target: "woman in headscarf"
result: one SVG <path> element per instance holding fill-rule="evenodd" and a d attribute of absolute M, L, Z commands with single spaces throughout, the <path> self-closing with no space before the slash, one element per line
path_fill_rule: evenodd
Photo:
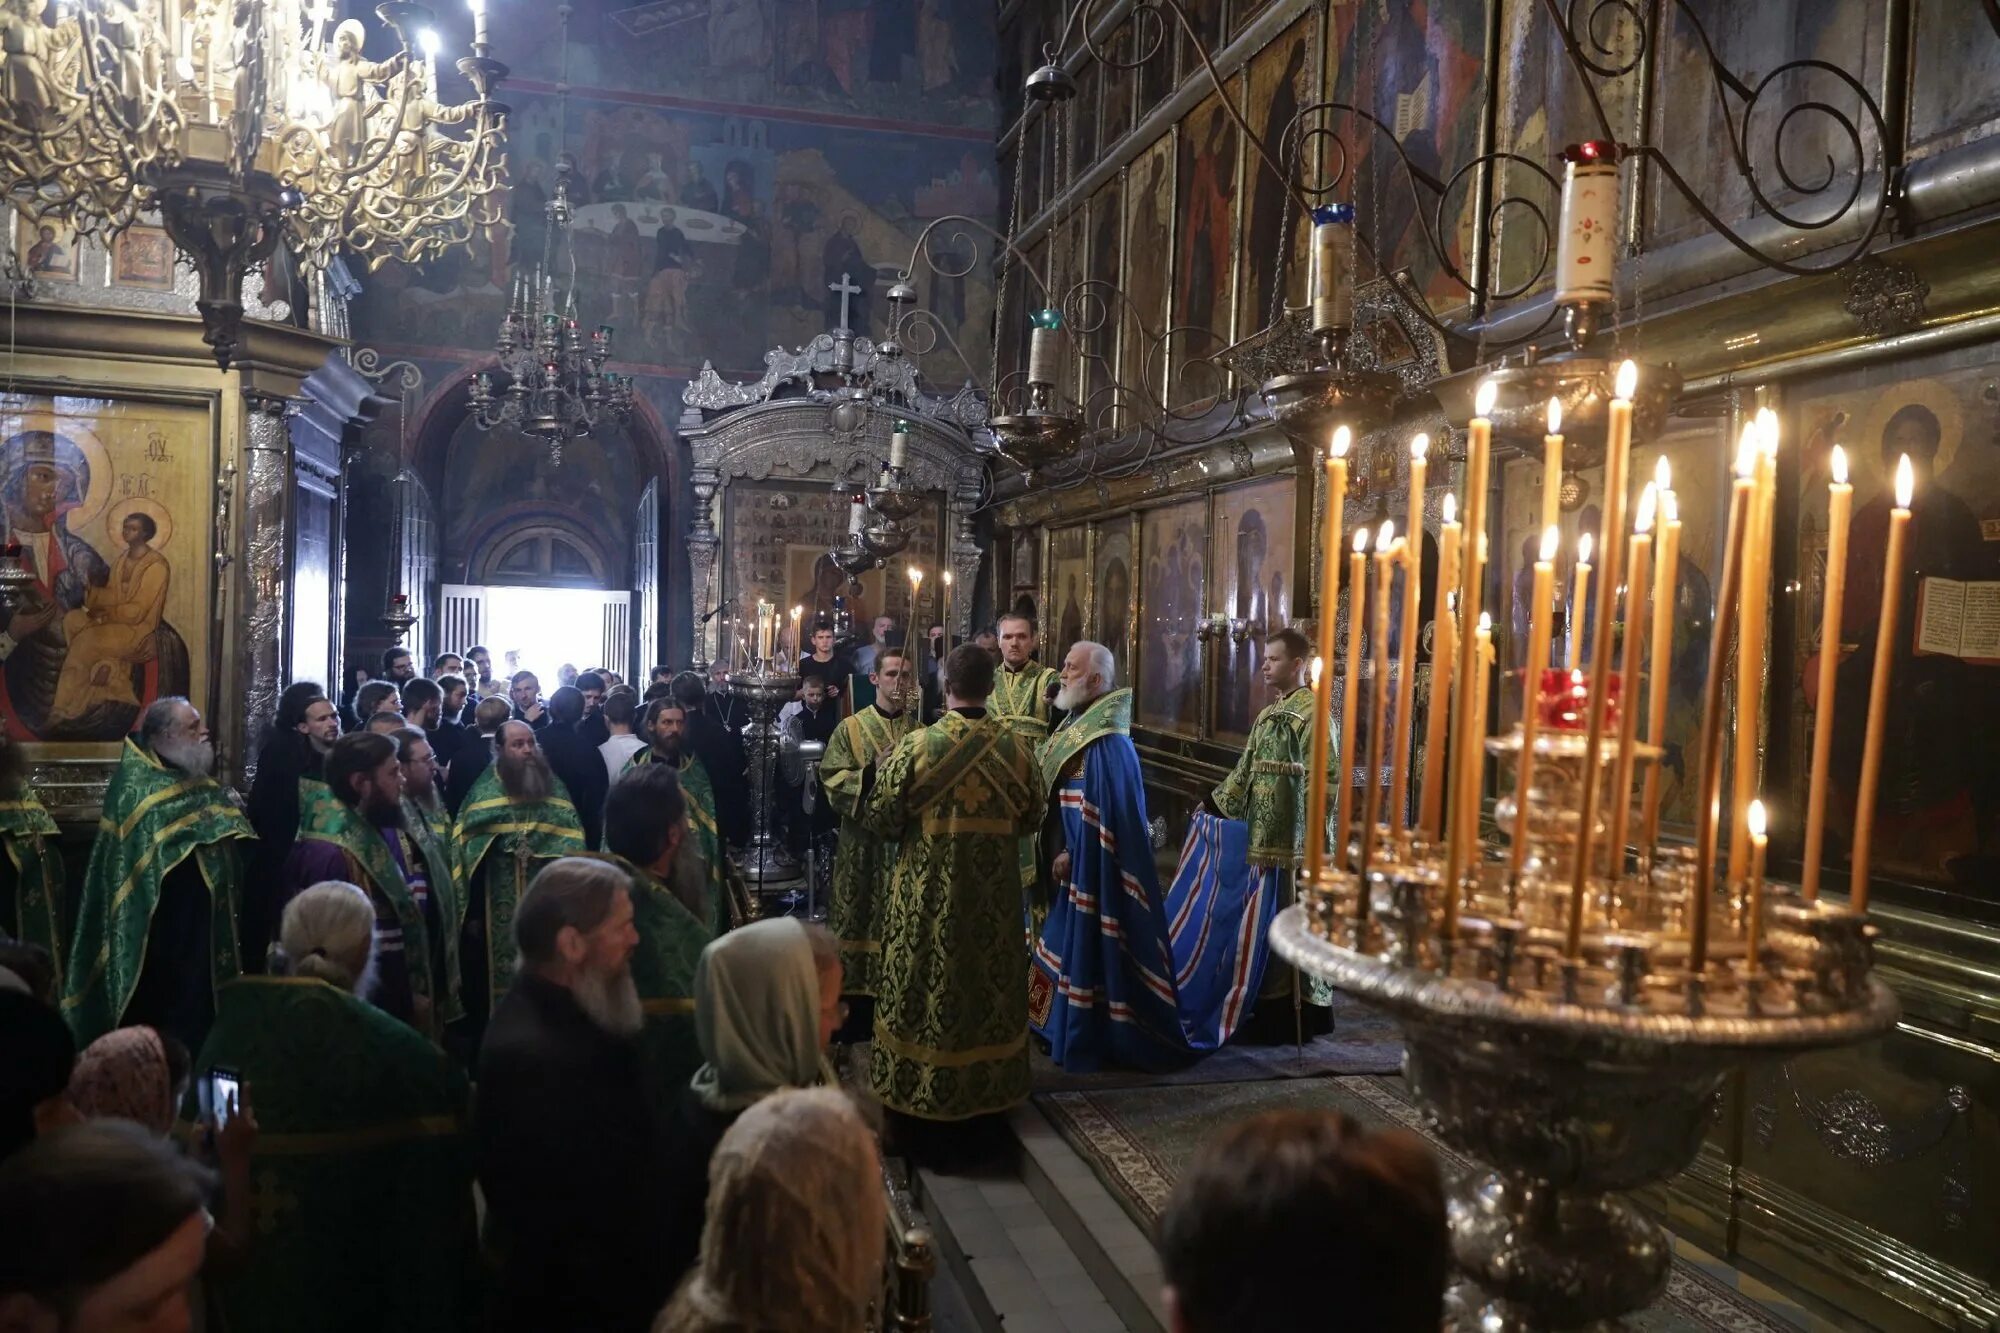
<path fill-rule="evenodd" d="M 184 1045 L 146 1025 L 117 1029 L 94 1040 L 78 1058 L 67 1088 L 69 1099 L 83 1119 L 129 1118 L 162 1138 L 171 1131 L 174 1112 L 186 1095 L 191 1059 Z"/>
<path fill-rule="evenodd" d="M 773 1094 L 742 1113 L 723 1137 L 713 1157 L 699 1267 L 686 1279 L 654 1327 L 654 1333 L 724 1333 L 781 1328 L 790 1333 L 848 1333 L 863 1326 L 870 1297 L 879 1289 L 887 1212 L 875 1140 L 850 1100 L 837 1090 L 822 1088 Z"/>
<path fill-rule="evenodd" d="M 693 1265 L 699 1250 L 710 1179 L 710 1157 L 733 1123 L 751 1106 L 780 1090 L 835 1083 L 822 1055 L 839 1021 L 841 973 L 836 944 L 824 928 L 788 917 L 757 921 L 718 937 L 704 948 L 694 978 L 696 1034 L 704 1060 L 681 1099 L 670 1138 L 670 1206 L 673 1214 L 665 1249 L 669 1270 L 677 1275 Z"/>

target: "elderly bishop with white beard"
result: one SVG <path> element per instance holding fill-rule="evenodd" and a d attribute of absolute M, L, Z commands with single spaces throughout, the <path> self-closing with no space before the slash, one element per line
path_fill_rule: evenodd
<path fill-rule="evenodd" d="M 1133 698 L 1130 689 L 1114 689 L 1115 660 L 1105 646 L 1083 640 L 1072 647 L 1064 660 L 1055 707 L 1069 716 L 1037 749 L 1048 814 L 1043 851 L 1049 856 L 1050 908 L 1034 950 L 1030 973 L 1030 1020 L 1058 1064 L 1072 1072 L 1090 1072 L 1106 1061 L 1153 1070 L 1186 1058 L 1163 896 L 1153 867 L 1139 758 L 1129 734 Z"/>
<path fill-rule="evenodd" d="M 125 742 L 119 768 L 108 787 L 79 902 L 62 1007 L 81 1046 L 119 1026 L 144 1024 L 172 1034 L 191 1050 L 199 1050 L 213 1020 L 215 987 L 241 974 L 238 929 L 242 861 L 255 834 L 248 820 L 213 777 L 215 750 L 201 714 L 185 697 L 156 700 L 144 713 L 137 737 Z"/>

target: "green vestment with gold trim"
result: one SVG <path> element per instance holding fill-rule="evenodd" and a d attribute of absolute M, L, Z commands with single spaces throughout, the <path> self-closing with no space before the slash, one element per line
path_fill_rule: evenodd
<path fill-rule="evenodd" d="M 1049 686 L 1060 684 L 1060 673 L 1031 660 L 1017 671 L 1002 664 L 995 672 L 995 686 L 987 704 L 990 713 L 1004 720 L 1027 745 L 1031 753 L 1049 736 L 1053 714 Z M 1019 849 L 1020 885 L 1033 893 L 1039 882 L 1040 824 L 1021 840 Z M 1036 929 L 1047 910 L 1037 893 L 1034 908 Z"/>
<path fill-rule="evenodd" d="M 212 1299 L 230 1330 L 283 1329 L 290 1333 L 431 1333 L 472 1327 L 477 1317 L 478 1257 L 473 1198 L 474 1157 L 466 1124 L 467 1083 L 442 1052 L 410 1027 L 331 984 L 307 977 L 241 978 L 220 988 L 216 1021 L 196 1061 L 198 1090 L 217 1066 L 235 1071 L 247 1086 L 260 1129 L 252 1164 L 251 1263 L 211 1284 Z"/>
<path fill-rule="evenodd" d="M 555 779 L 551 796 L 539 802 L 521 801 L 507 795 L 500 782 L 497 765 L 489 766 L 473 784 L 458 813 L 453 841 L 463 889 L 461 921 L 473 916 L 473 895 L 483 893 L 483 938 L 488 994 L 464 997 L 465 1008 L 483 1017 L 489 1013 L 513 980 L 516 958 L 513 923 L 520 899 L 543 864 L 566 856 L 581 855 L 587 851 L 580 821 L 564 787 Z"/>
<path fill-rule="evenodd" d="M 712 782 L 699 758 L 688 753 L 677 770 L 686 804 L 689 827 L 703 860 L 713 917 L 710 928 L 718 935 L 740 923 L 741 913 L 731 881 L 732 867 L 720 834 Z M 626 771 L 638 765 L 657 762 L 656 751 L 649 746 L 636 751 L 626 766 Z"/>
<path fill-rule="evenodd" d="M 1026 949 L 1020 892 L 1015 875 L 1022 836 L 1041 822 L 1040 777 L 1030 746 L 1001 718 L 952 713 L 905 738 L 881 765 L 865 818 L 878 835 L 898 843 L 882 924 L 882 949 L 870 1077 L 875 1094 L 891 1109 L 925 1119 L 950 1121 L 1003 1110 L 1026 1098 L 1030 1082 L 1027 1035 Z"/>
<path fill-rule="evenodd" d="M 58 826 L 25 782 L 11 798 L 0 801 L 0 848 L 4 848 L 12 881 L 12 919 L 0 919 L 0 928 L 19 940 L 48 949 L 57 975 L 63 976 L 65 933 L 63 892 L 65 875 L 56 844 Z"/>
<path fill-rule="evenodd" d="M 828 741 L 818 771 L 829 804 L 841 817 L 826 924 L 838 940 L 843 965 L 845 993 L 872 996 L 877 993 L 881 948 L 881 924 L 890 873 L 895 861 L 895 844 L 876 834 L 865 821 L 864 775 L 882 749 L 898 743 L 915 721 L 907 712 L 890 718 L 871 704 L 843 719 Z"/>
<path fill-rule="evenodd" d="M 1214 790 L 1210 800 L 1225 818 L 1245 821 L 1249 829 L 1247 858 L 1252 865 L 1294 868 L 1302 851 L 1311 724 L 1316 711 L 1313 690 L 1302 687 L 1263 709 L 1255 720 L 1235 768 Z"/>
<path fill-rule="evenodd" d="M 378 907 L 387 904 L 401 928 L 412 996 L 423 1002 L 419 1009 L 419 1029 L 435 1040 L 441 1036 L 443 1025 L 460 1017 L 464 1011 L 460 995 L 457 934 L 463 923 L 451 860 L 412 802 L 402 801 L 404 854 L 422 856 L 429 892 L 437 899 L 443 935 L 444 977 L 433 975 L 430 928 L 405 877 L 379 831 L 343 802 L 332 798 L 303 803 L 299 841 L 324 843 L 339 849 L 347 861 L 350 881 L 365 890 Z"/>
<path fill-rule="evenodd" d="M 188 775 L 165 765 L 128 739 L 107 793 L 83 884 L 67 970 L 63 1007 L 80 1047 L 120 1025 L 146 962 L 148 935 L 166 877 L 192 856 L 210 895 L 210 976 L 216 987 L 242 973 L 238 937 L 241 844 L 256 838 L 249 821 L 212 777 Z"/>
<path fill-rule="evenodd" d="M 672 887 L 650 872 L 613 853 L 594 854 L 619 868 L 629 879 L 639 943 L 629 963 L 646 1018 L 639 1044 L 647 1068 L 646 1087 L 660 1113 L 670 1113 L 703 1060 L 694 1026 L 694 976 L 701 953 L 714 936 L 708 925 L 677 896 Z"/>

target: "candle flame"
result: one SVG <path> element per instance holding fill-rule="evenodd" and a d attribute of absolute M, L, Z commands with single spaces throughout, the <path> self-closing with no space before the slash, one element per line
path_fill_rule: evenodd
<path fill-rule="evenodd" d="M 1411 455 L 1414 460 L 1421 461 L 1427 457 L 1430 441 L 1428 434 L 1419 432 L 1411 441 Z"/>
<path fill-rule="evenodd" d="M 1454 493 L 1447 492 L 1442 503 L 1442 523 L 1451 524 L 1457 522 L 1457 505 Z"/>
<path fill-rule="evenodd" d="M 1776 457 L 1779 441 L 1779 423 L 1775 411 L 1768 407 L 1758 409 L 1755 420 L 1758 428 L 1763 451 L 1769 457 Z"/>
<path fill-rule="evenodd" d="M 1343 424 L 1336 427 L 1333 433 L 1330 448 L 1330 456 L 1334 458 L 1345 458 L 1351 446 L 1352 432 L 1349 426 Z"/>
<path fill-rule="evenodd" d="M 1662 495 L 1672 490 L 1672 470 L 1669 458 L 1663 453 L 1658 458 L 1654 473 L 1654 484 Z"/>
<path fill-rule="evenodd" d="M 1619 399 L 1629 401 L 1635 393 L 1638 381 L 1638 368 L 1634 362 L 1628 359 L 1621 364 L 1616 376 L 1615 387 L 1615 396 Z"/>
<path fill-rule="evenodd" d="M 941 573 L 940 578 L 944 586 L 949 587 L 953 584 L 953 574 L 949 571 L 945 571 Z"/>
<path fill-rule="evenodd" d="M 1489 377 L 1481 382 L 1476 394 L 1475 405 L 1475 415 L 1482 418 L 1489 416 L 1497 402 L 1498 392 L 1497 382 Z"/>
<path fill-rule="evenodd" d="M 1543 532 L 1540 549 L 1540 563 L 1552 563 L 1559 549 L 1560 533 L 1557 525 L 1550 525 Z"/>
<path fill-rule="evenodd" d="M 1848 464 L 1845 450 L 1841 445 L 1836 444 L 1832 447 L 1829 466 L 1833 484 L 1844 485 L 1848 480 Z"/>
<path fill-rule="evenodd" d="M 1558 398 L 1552 397 L 1548 400 L 1546 415 L 1546 433 L 1553 436 L 1560 433 L 1563 415 L 1562 405 Z"/>
<path fill-rule="evenodd" d="M 1734 464 L 1735 475 L 1741 480 L 1754 476 L 1760 445 L 1757 424 L 1753 421 L 1744 423 Z"/>
<path fill-rule="evenodd" d="M 1761 838 L 1767 834 L 1767 811 L 1761 799 L 1751 800 L 1748 808 L 1746 822 L 1749 833 L 1754 837 Z"/>
<path fill-rule="evenodd" d="M 1913 466 L 1908 455 L 1904 454 L 1900 457 L 1895 476 L 1896 507 L 1908 510 L 1912 499 L 1914 490 L 1914 475 Z"/>
<path fill-rule="evenodd" d="M 1368 543 L 1368 531 L 1364 527 L 1354 534 L 1352 549 L 1355 554 L 1365 553 Z"/>
<path fill-rule="evenodd" d="M 1586 532 L 1579 537 L 1578 544 L 1578 561 L 1588 565 L 1594 550 L 1594 539 L 1592 533 Z"/>
<path fill-rule="evenodd" d="M 1492 629 L 1492 619 L 1489 612 L 1482 611 L 1479 619 L 1477 633 L 1482 636 L 1490 636 Z"/>
<path fill-rule="evenodd" d="M 1654 483 L 1649 483 L 1644 489 L 1638 504 L 1634 526 L 1635 532 L 1641 534 L 1650 533 L 1654 525 L 1659 491 Z"/>
<path fill-rule="evenodd" d="M 1385 520 L 1379 528 L 1377 537 L 1376 550 L 1378 554 L 1386 552 L 1393 542 L 1395 526 L 1393 520 Z"/>
<path fill-rule="evenodd" d="M 793 620 L 799 620 L 802 616 L 802 605 L 795 605 L 791 610 L 790 615 Z"/>
<path fill-rule="evenodd" d="M 923 573 L 921 569 L 913 567 L 908 570 L 908 577 L 913 586 L 919 585 L 923 577 Z"/>
<path fill-rule="evenodd" d="M 1323 659 L 1317 655 L 1312 659 L 1311 668 L 1311 683 L 1316 687 L 1320 684 L 1323 670 Z"/>

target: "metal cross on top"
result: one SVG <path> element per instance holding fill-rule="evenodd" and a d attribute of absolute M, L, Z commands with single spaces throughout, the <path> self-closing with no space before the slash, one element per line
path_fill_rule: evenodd
<path fill-rule="evenodd" d="M 849 272 L 843 272 L 839 282 L 827 285 L 829 290 L 841 294 L 841 306 L 839 328 L 844 331 L 851 329 L 849 305 L 852 296 L 860 294 L 863 289 L 852 283 Z"/>

